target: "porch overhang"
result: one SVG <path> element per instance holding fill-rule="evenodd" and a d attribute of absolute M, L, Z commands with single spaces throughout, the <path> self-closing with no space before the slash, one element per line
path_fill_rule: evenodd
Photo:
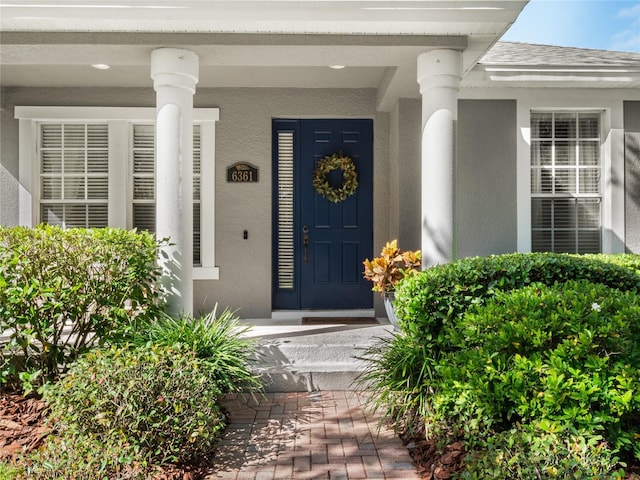
<path fill-rule="evenodd" d="M 527 0 L 348 0 L 271 0 L 183 1 L 153 0 L 117 1 L 26 0 L 20 2 L 0 1 L 1 60 L 0 85 L 26 87 L 149 87 L 149 57 L 154 49 L 168 46 L 192 51 L 200 57 L 200 88 L 215 87 L 336 88 L 376 88 L 378 110 L 389 111 L 400 97 L 419 98 L 416 80 L 416 57 L 426 51 L 445 48 L 463 52 L 463 70 L 468 72 L 477 61 L 513 23 Z M 98 63 L 110 65 L 110 70 L 97 71 L 90 66 Z M 340 70 L 329 69 L 333 65 L 346 66 Z"/>
<path fill-rule="evenodd" d="M 467 35 L 498 32 L 513 21 L 527 2 L 520 0 L 212 0 L 204 2 L 200 0 L 81 0 L 4 0 L 0 5 L 3 11 L 0 27 L 3 31 L 26 31 L 157 32 L 200 32 L 314 34 Z"/>

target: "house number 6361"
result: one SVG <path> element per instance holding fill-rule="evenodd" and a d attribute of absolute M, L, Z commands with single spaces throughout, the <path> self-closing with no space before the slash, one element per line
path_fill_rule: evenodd
<path fill-rule="evenodd" d="M 241 183 L 258 182 L 258 175 L 259 171 L 257 167 L 249 163 L 243 162 L 239 162 L 227 168 L 227 181 L 234 183 Z"/>
<path fill-rule="evenodd" d="M 231 180 L 234 182 L 250 182 L 254 181 L 253 171 L 235 171 L 231 173 Z"/>

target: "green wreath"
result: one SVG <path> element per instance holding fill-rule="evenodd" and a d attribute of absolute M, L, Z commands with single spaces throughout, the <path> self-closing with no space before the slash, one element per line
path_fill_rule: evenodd
<path fill-rule="evenodd" d="M 331 202 L 336 203 L 343 201 L 356 192 L 358 185 L 357 174 L 355 165 L 350 157 L 344 155 L 340 152 L 325 157 L 319 160 L 313 173 L 313 186 L 318 193 Z M 330 172 L 337 169 L 342 170 L 343 176 L 343 180 L 341 186 L 337 188 L 332 187 L 329 183 L 327 177 Z"/>

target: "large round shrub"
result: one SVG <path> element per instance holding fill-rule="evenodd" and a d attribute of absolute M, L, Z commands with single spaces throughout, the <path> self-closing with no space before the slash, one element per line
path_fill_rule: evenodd
<path fill-rule="evenodd" d="M 196 460 L 211 452 L 224 425 L 225 418 L 218 404 L 219 389 L 203 362 L 191 350 L 150 345 L 139 348 L 115 347 L 90 352 L 74 363 L 66 375 L 46 393 L 45 397 L 51 409 L 51 414 L 62 437 L 69 437 L 68 445 L 77 446 L 88 443 L 101 444 L 105 451 L 113 450 L 119 454 L 111 459 L 114 465 L 107 465 L 117 470 L 118 463 L 130 458 L 155 464 L 184 462 Z M 101 450 L 93 449 L 92 453 L 104 461 Z M 68 457 L 78 456 L 71 452 Z"/>
<path fill-rule="evenodd" d="M 575 255 L 536 253 L 470 258 L 428 269 L 399 283 L 395 303 L 401 322 L 401 331 L 391 339 L 382 341 L 362 354 L 369 366 L 359 380 L 369 391 L 370 405 L 381 409 L 400 429 L 418 430 L 425 426 L 427 436 L 444 441 L 462 437 L 468 449 L 494 450 L 499 458 L 509 458 L 510 466 L 525 466 L 527 453 L 537 444 L 540 465 L 551 458 L 550 473 L 571 464 L 581 473 L 577 476 L 553 476 L 548 478 L 613 478 L 594 473 L 615 467 L 617 450 L 625 458 L 640 457 L 640 304 L 636 293 L 640 284 L 640 257 L 636 255 Z M 563 448 L 576 454 L 561 465 L 553 464 Z M 503 478 L 480 468 L 477 475 L 464 478 Z M 481 455 L 473 457 L 475 465 L 497 465 Z M 609 456 L 597 466 L 598 451 Z M 524 471 L 539 468 L 532 463 Z M 496 440 L 489 449 L 491 437 Z"/>
<path fill-rule="evenodd" d="M 454 328 L 447 329 L 447 335 L 460 349 L 443 354 L 436 367 L 437 373 L 430 386 L 434 392 L 430 399 L 431 407 L 428 422 L 443 425 L 455 435 L 478 438 L 522 424 L 531 424 L 548 433 L 571 429 L 601 434 L 615 447 L 628 454 L 635 453 L 640 458 L 640 298 L 635 292 L 623 292 L 600 284 L 571 281 L 549 287 L 537 283 L 515 291 L 499 293 L 485 304 L 469 311 Z"/>
<path fill-rule="evenodd" d="M 482 304 L 499 292 L 518 289 L 537 282 L 547 285 L 570 280 L 583 280 L 605 285 L 624 291 L 636 291 L 640 285 L 640 255 L 576 255 L 545 253 L 530 253 L 468 258 L 430 268 L 403 280 L 397 285 L 395 305 L 401 325 L 401 332 L 390 341 L 386 341 L 364 353 L 363 359 L 371 364 L 360 383 L 371 391 L 372 404 L 385 410 L 391 419 L 411 418 L 424 409 L 425 398 L 430 393 L 423 387 L 430 382 L 435 364 L 444 353 L 464 348 L 448 333 L 457 331 L 458 322 L 469 308 Z"/>
<path fill-rule="evenodd" d="M 463 314 L 470 306 L 481 303 L 499 291 L 518 289 L 535 282 L 547 285 L 570 280 L 585 280 L 606 285 L 625 291 L 638 289 L 640 285 L 640 257 L 636 255 L 577 255 L 546 253 L 529 253 L 467 258 L 427 269 L 400 282 L 396 289 L 395 306 L 403 331 L 427 340 L 436 352 L 450 347 L 446 338 L 441 336 L 441 327 Z"/>

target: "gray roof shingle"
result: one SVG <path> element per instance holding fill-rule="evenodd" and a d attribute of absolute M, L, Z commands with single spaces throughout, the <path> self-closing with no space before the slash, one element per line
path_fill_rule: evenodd
<path fill-rule="evenodd" d="M 497 42 L 478 63 L 485 65 L 528 65 L 573 66 L 588 65 L 592 66 L 599 65 L 603 66 L 612 65 L 620 66 L 625 65 L 640 67 L 640 53 L 621 52 L 591 49 L 534 44 L 515 42 Z"/>

